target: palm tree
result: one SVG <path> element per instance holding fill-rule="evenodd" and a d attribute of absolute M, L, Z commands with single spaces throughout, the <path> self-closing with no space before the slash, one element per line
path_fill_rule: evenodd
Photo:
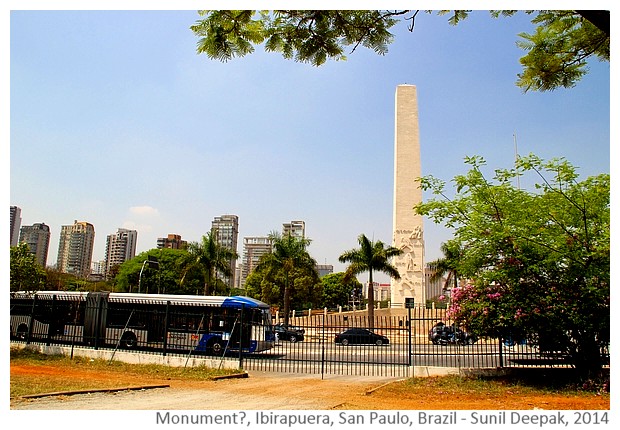
<path fill-rule="evenodd" d="M 357 238 L 360 245 L 360 249 L 353 249 L 345 252 L 338 258 L 341 263 L 351 262 L 345 273 L 345 280 L 364 272 L 369 271 L 368 304 L 368 314 L 370 327 L 374 328 L 374 302 L 373 271 L 378 271 L 386 274 L 395 279 L 400 279 L 400 275 L 397 269 L 389 261 L 391 257 L 397 256 L 402 254 L 403 250 L 390 246 L 386 247 L 382 241 L 371 242 L 363 233 Z"/>
<path fill-rule="evenodd" d="M 216 273 L 219 272 L 226 276 L 232 276 L 230 265 L 231 259 L 236 259 L 238 256 L 234 250 L 221 246 L 218 242 L 215 233 L 212 231 L 202 237 L 201 242 L 193 242 L 188 244 L 187 250 L 189 254 L 189 259 L 185 266 L 181 281 L 182 285 L 188 272 L 193 269 L 197 269 L 202 272 L 204 283 L 203 295 L 208 295 L 215 292 L 216 280 Z"/>
<path fill-rule="evenodd" d="M 458 276 L 457 267 L 462 255 L 463 250 L 459 244 L 452 241 L 441 244 L 440 249 L 445 257 L 429 262 L 428 265 L 429 269 L 433 272 L 429 279 L 431 283 L 441 279 L 446 276 L 443 288 L 444 291 L 448 291 L 451 280 L 453 283 L 453 287 L 458 287 Z"/>
<path fill-rule="evenodd" d="M 289 234 L 283 236 L 276 232 L 272 232 L 269 236 L 272 243 L 272 252 L 264 256 L 256 267 L 256 270 L 271 272 L 281 272 L 284 276 L 284 307 L 283 311 L 284 315 L 284 324 L 288 326 L 290 309 L 291 295 L 290 276 L 293 269 L 301 269 L 310 270 L 316 272 L 316 262 L 308 253 L 307 248 L 311 242 L 311 239 L 295 237 Z"/>

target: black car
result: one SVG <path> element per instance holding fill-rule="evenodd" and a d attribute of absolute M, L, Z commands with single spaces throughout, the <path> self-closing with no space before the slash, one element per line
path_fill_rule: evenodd
<path fill-rule="evenodd" d="M 298 332 L 299 334 L 303 334 L 305 333 L 305 329 L 302 328 L 297 326 L 288 325 L 288 326 L 283 323 L 280 323 L 275 326 L 288 330 Z"/>
<path fill-rule="evenodd" d="M 364 344 L 385 345 L 389 344 L 389 339 L 385 336 L 377 334 L 367 329 L 352 328 L 346 330 L 341 333 L 336 335 L 335 339 L 335 343 L 339 343 L 345 346 L 351 344 Z"/>
<path fill-rule="evenodd" d="M 290 341 L 292 343 L 298 342 L 304 340 L 304 336 L 305 330 L 297 327 L 291 326 L 286 326 L 283 324 L 279 324 L 275 326 L 274 325 L 274 329 L 277 339 L 282 340 Z"/>
<path fill-rule="evenodd" d="M 428 339 L 434 344 L 439 345 L 457 344 L 464 345 L 473 345 L 477 340 L 477 336 L 464 331 L 454 325 L 447 325 L 442 322 L 437 322 L 429 331 Z"/>

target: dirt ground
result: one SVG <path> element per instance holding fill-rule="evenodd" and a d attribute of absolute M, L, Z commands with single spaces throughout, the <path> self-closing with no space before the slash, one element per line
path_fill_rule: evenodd
<path fill-rule="evenodd" d="M 309 375 L 250 372 L 248 378 L 211 381 L 191 381 L 138 377 L 103 371 L 96 374 L 48 366 L 11 366 L 10 375 L 34 375 L 41 378 L 58 377 L 60 371 L 63 378 L 106 381 L 105 385 L 111 388 L 164 384 L 170 387 L 133 391 L 52 396 L 34 399 L 11 399 L 10 409 L 65 410 L 94 409 L 115 410 L 186 410 L 190 409 L 229 410 L 336 410 L 340 409 L 353 410 L 513 410 L 539 409 L 562 410 L 590 410 L 610 408 L 609 396 L 553 394 L 535 394 L 511 393 L 499 395 L 485 392 L 461 394 L 438 392 L 408 394 L 399 388 L 399 381 L 388 378 L 328 375 L 322 380 L 320 375 Z M 209 405 L 203 409 L 199 405 Z"/>

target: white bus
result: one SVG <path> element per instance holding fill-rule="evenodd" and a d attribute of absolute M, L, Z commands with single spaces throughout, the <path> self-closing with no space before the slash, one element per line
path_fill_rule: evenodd
<path fill-rule="evenodd" d="M 192 351 L 198 353 L 220 355 L 229 352 L 251 353 L 264 351 L 273 347 L 275 339 L 269 305 L 251 298 L 238 296 L 233 297 L 94 292 L 41 291 L 32 293 L 24 292 L 11 292 L 11 339 L 32 342 L 44 342 L 48 344 L 71 344 L 105 348 L 114 347 L 155 351 L 178 352 Z"/>

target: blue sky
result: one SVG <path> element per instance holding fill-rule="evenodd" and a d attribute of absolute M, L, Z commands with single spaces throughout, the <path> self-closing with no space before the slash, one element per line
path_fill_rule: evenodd
<path fill-rule="evenodd" d="M 188 28 L 199 18 L 195 11 L 26 11 L 10 12 L 10 204 L 22 208 L 22 226 L 44 221 L 53 231 L 47 264 L 56 263 L 59 228 L 76 220 L 91 222 L 96 228 L 94 260 L 104 259 L 106 237 L 120 227 L 138 229 L 138 253 L 156 247 L 156 239 L 174 233 L 194 242 L 209 230 L 213 218 L 223 214 L 238 214 L 240 222 L 239 254 L 243 237 L 266 235 L 292 220 L 305 220 L 313 257 L 320 263 L 334 264 L 336 271 L 345 269 L 336 259 L 344 251 L 357 246 L 356 237 L 362 233 L 390 244 L 392 233 L 394 98 L 396 86 L 404 83 L 417 85 L 420 126 L 422 173 L 447 180 L 466 171 L 464 156 L 483 155 L 490 169 L 509 167 L 514 160 L 515 136 L 520 154 L 534 153 L 544 158 L 565 157 L 579 168 L 582 178 L 610 171 L 610 64 L 591 61 L 589 74 L 574 89 L 524 94 L 514 85 L 523 53 L 515 44 L 520 32 L 531 31 L 530 17 L 523 14 L 507 19 L 492 19 L 487 12 L 475 13 L 456 28 L 447 24 L 447 16 L 419 15 L 412 34 L 403 22 L 393 29 L 396 37 L 385 57 L 360 48 L 343 62 L 330 61 L 319 68 L 289 61 L 258 48 L 255 54 L 223 64 L 195 53 L 197 39 Z M 426 261 L 440 257 L 439 245 L 449 237 L 449 232 L 427 220 L 425 224 Z"/>

